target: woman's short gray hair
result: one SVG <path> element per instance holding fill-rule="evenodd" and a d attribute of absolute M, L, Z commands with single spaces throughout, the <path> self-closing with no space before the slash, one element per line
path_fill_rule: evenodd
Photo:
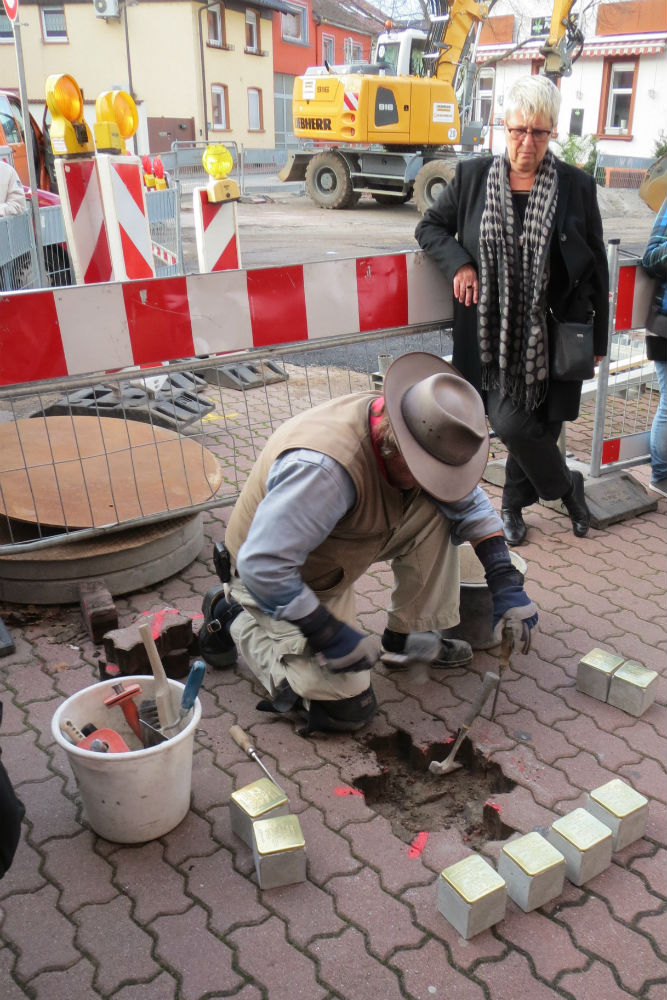
<path fill-rule="evenodd" d="M 521 112 L 526 119 L 545 114 L 550 120 L 553 127 L 557 124 L 561 100 L 560 91 L 550 79 L 543 75 L 530 75 L 518 79 L 511 87 L 505 98 L 504 112 L 506 121 L 508 113 L 516 111 Z"/>

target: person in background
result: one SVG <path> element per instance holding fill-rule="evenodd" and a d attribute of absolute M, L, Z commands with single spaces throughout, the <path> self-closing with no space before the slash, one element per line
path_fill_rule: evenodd
<path fill-rule="evenodd" d="M 646 346 L 647 356 L 654 364 L 660 396 L 651 426 L 650 443 L 651 474 L 649 488 L 667 498 L 667 198 L 658 212 L 642 261 L 643 266 L 649 274 L 658 279 L 659 284 L 656 294 L 655 309 L 657 313 L 654 320 L 652 334 L 647 327 Z"/>
<path fill-rule="evenodd" d="M 27 210 L 27 204 L 23 186 L 15 169 L 4 160 L 0 160 L 0 218 L 8 216 L 21 214 Z"/>
<path fill-rule="evenodd" d="M 459 622 L 460 583 L 457 546 L 469 540 L 484 568 L 493 603 L 493 623 L 500 643 L 501 622 L 509 621 L 527 643 L 538 612 L 523 589 L 523 575 L 513 566 L 501 529 L 501 521 L 478 484 L 488 458 L 488 434 L 482 400 L 476 390 L 438 356 L 415 351 L 397 358 L 385 373 L 383 395 L 367 391 L 336 398 L 292 417 L 273 433 L 256 462 L 232 512 L 224 537 L 229 563 L 216 566 L 222 583 L 208 592 L 203 601 L 204 620 L 199 638 L 201 655 L 214 668 L 232 667 L 239 652 L 270 696 L 257 709 L 281 713 L 295 712 L 306 720 L 305 733 L 317 730 L 355 731 L 371 720 L 377 708 L 370 674 L 379 652 L 374 638 L 360 631 L 355 616 L 354 584 L 375 562 L 390 562 L 394 583 L 382 643 L 385 653 L 403 654 L 410 633 L 448 629 Z M 441 637 L 433 667 L 465 667 L 473 658 L 469 643 Z"/>
<path fill-rule="evenodd" d="M 539 500 L 563 500 L 577 538 L 587 535 L 590 524 L 582 473 L 569 470 L 558 444 L 562 424 L 578 417 L 582 382 L 550 379 L 547 319 L 550 310 L 557 320 L 593 324 L 594 354 L 597 360 L 606 354 L 608 331 L 608 269 L 594 179 L 581 170 L 559 161 L 548 148 L 560 107 L 560 92 L 546 76 L 533 75 L 519 79 L 507 94 L 504 105 L 506 150 L 503 155 L 468 158 L 457 163 L 455 177 L 417 226 L 415 237 L 452 284 L 454 300 L 454 366 L 484 394 L 489 422 L 508 449 L 501 509 L 504 535 L 509 545 L 522 545 L 528 533 L 522 510 Z"/>

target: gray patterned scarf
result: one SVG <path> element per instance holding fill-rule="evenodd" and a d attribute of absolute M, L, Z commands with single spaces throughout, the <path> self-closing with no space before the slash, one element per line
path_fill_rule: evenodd
<path fill-rule="evenodd" d="M 478 336 L 482 369 L 482 385 L 485 389 L 498 388 L 502 396 L 509 396 L 527 410 L 538 408 L 546 396 L 548 377 L 548 359 L 546 321 L 549 246 L 553 230 L 558 188 L 554 155 L 548 150 L 539 167 L 528 198 L 522 234 L 515 214 L 509 180 L 509 161 L 507 154 L 495 157 L 488 175 L 485 206 L 480 226 L 480 292 L 478 308 Z"/>

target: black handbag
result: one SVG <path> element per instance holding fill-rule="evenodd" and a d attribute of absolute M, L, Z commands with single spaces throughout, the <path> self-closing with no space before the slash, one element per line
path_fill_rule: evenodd
<path fill-rule="evenodd" d="M 594 377 L 593 320 L 586 323 L 561 322 L 551 312 L 548 317 L 548 332 L 550 355 L 550 378 L 557 381 L 582 381 Z"/>

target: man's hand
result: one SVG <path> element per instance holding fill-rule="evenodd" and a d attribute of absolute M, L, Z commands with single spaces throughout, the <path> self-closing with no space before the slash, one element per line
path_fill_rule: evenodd
<path fill-rule="evenodd" d="M 499 644 L 502 640 L 503 621 L 520 624 L 524 645 L 527 650 L 530 631 L 538 623 L 538 610 L 524 590 L 524 576 L 513 564 L 505 542 L 501 535 L 492 535 L 476 544 L 475 551 L 484 568 L 487 583 L 492 596 L 493 610 L 493 635 Z"/>
<path fill-rule="evenodd" d="M 317 653 L 322 665 L 334 673 L 369 671 L 379 658 L 379 645 L 376 639 L 355 629 L 331 615 L 322 604 L 316 610 L 304 618 L 293 622 L 300 628 L 313 652 Z"/>

